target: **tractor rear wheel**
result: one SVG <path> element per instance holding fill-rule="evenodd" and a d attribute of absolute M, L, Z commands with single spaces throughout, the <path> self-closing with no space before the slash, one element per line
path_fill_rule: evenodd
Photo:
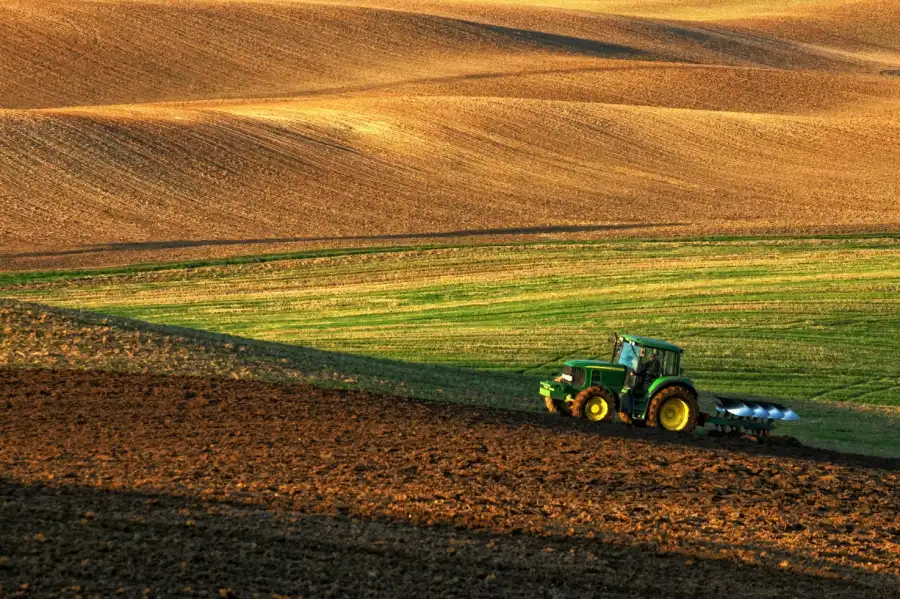
<path fill-rule="evenodd" d="M 699 408 L 696 394 L 680 386 L 666 388 L 655 395 L 651 402 L 647 415 L 646 426 L 651 427 L 658 427 L 668 431 L 684 433 L 692 433 L 698 424 Z"/>
<path fill-rule="evenodd" d="M 616 408 L 615 401 L 613 395 L 608 391 L 600 387 L 594 386 L 583 390 L 576 396 L 570 407 L 570 411 L 571 415 L 577 418 L 583 417 L 592 422 L 611 422 L 615 420 Z"/>

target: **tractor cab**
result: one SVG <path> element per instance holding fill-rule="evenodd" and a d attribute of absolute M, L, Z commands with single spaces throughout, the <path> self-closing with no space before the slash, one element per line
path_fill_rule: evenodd
<path fill-rule="evenodd" d="M 682 374 L 680 361 L 683 350 L 679 347 L 661 340 L 631 335 L 616 336 L 611 362 L 624 366 L 626 370 L 625 386 L 622 391 L 647 391 L 655 380 L 660 377 L 676 377 Z"/>
<path fill-rule="evenodd" d="M 680 347 L 660 340 L 632 335 L 617 336 L 614 344 L 612 362 L 626 366 L 630 370 L 636 372 L 653 356 L 659 361 L 663 372 L 670 376 L 680 375 L 680 357 L 683 351 Z"/>

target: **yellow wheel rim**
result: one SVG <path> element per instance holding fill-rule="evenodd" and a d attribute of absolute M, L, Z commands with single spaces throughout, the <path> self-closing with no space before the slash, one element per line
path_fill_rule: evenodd
<path fill-rule="evenodd" d="M 604 419 L 608 413 L 609 409 L 608 405 L 602 397 L 593 397 L 586 402 L 584 409 L 585 417 L 591 421 L 600 421 Z"/>
<path fill-rule="evenodd" d="M 661 424 L 664 429 L 672 431 L 679 431 L 685 428 L 689 422 L 690 411 L 686 402 L 679 398 L 670 398 L 664 402 L 661 407 L 659 419 Z"/>

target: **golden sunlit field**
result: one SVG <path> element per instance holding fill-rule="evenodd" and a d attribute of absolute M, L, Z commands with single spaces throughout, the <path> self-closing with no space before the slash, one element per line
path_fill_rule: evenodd
<path fill-rule="evenodd" d="M 575 597 L 645 598 L 900 597 L 900 124 L 900 7 L 888 0 L 0 0 L 0 597 L 400 598 Z"/>
<path fill-rule="evenodd" d="M 891 0 L 623 1 L 545 1 L 419 2 L 402 0 L 198 2 L 0 2 L 0 259 L 6 269 L 103 265 L 329 246 L 382 245 L 428 239 L 454 240 L 576 238 L 614 236 L 689 237 L 701 234 L 885 231 L 898 228 L 900 62 L 900 16 Z"/>

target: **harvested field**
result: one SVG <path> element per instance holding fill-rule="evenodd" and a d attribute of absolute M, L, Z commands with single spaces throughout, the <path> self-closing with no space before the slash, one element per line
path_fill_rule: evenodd
<path fill-rule="evenodd" d="M 897 13 L 891 1 L 715 2 L 562 2 L 487 0 L 479 3 L 396 0 L 345 2 L 81 2 L 3 2 L 0 10 L 0 114 L 0 270 L 92 266 L 328 247 L 559 237 L 583 239 L 618 236 L 690 237 L 700 234 L 895 231 L 900 223 L 897 198 L 900 80 L 883 75 L 900 67 Z"/>
<path fill-rule="evenodd" d="M 900 507 L 898 461 L 842 455 L 787 445 L 757 445 L 739 441 L 670 438 L 633 429 L 591 426 L 552 417 L 409 401 L 355 392 L 251 382 L 94 373 L 0 370 L 0 408 L 8 414 L 0 423 L 0 583 L 7 595 L 146 594 L 154 596 L 408 596 L 425 592 L 438 597 L 509 596 L 718 597 L 730 593 L 744 597 L 798 596 L 887 597 L 900 593 L 900 531 L 894 517 Z"/>

